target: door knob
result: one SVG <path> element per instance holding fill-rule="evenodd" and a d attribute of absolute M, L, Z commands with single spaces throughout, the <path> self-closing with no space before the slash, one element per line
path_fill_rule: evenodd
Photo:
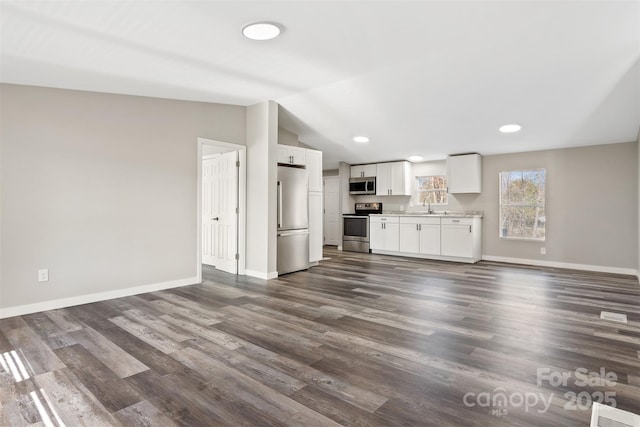
<path fill-rule="evenodd" d="M 219 219 L 219 217 L 216 217 L 211 219 L 214 221 L 218 221 Z"/>

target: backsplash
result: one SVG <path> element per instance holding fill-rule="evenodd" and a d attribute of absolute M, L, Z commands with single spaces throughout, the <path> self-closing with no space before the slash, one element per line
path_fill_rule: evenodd
<path fill-rule="evenodd" d="M 355 196 L 356 202 L 361 203 L 381 202 L 383 205 L 383 211 L 402 211 L 409 210 L 409 205 L 411 198 L 410 196 L 383 196 L 363 195 L 361 196 Z"/>
<path fill-rule="evenodd" d="M 382 196 L 365 195 L 354 197 L 357 203 L 382 202 L 384 212 L 397 212 L 408 211 L 419 212 L 428 210 L 428 206 L 414 205 L 414 197 L 410 196 Z M 431 209 L 437 211 L 472 211 L 480 209 L 474 202 L 478 195 L 454 195 L 448 194 L 448 204 L 432 204 Z"/>

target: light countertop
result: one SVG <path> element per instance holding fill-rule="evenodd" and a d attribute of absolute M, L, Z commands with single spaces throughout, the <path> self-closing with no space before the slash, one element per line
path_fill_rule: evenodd
<path fill-rule="evenodd" d="M 373 216 L 408 216 L 431 217 L 445 217 L 468 218 L 483 218 L 483 213 L 478 211 L 461 212 L 451 211 L 438 211 L 430 213 L 423 212 L 417 211 L 413 212 L 409 211 L 388 211 L 381 214 L 370 214 Z"/>

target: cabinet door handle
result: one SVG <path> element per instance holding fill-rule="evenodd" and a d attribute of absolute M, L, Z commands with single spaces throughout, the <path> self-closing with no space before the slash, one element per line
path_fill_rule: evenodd
<path fill-rule="evenodd" d="M 421 231 L 421 224 L 419 224 L 419 231 Z"/>
<path fill-rule="evenodd" d="M 469 233 L 473 232 L 472 231 L 472 227 L 470 224 L 469 229 Z"/>

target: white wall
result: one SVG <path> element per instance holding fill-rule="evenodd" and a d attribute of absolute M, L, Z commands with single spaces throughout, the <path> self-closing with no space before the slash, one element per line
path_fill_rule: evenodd
<path fill-rule="evenodd" d="M 126 289 L 130 287 L 192 279 L 196 276 L 196 211 L 197 137 L 203 137 L 245 145 L 245 107 L 2 84 L 0 88 L 1 212 L 0 221 L 1 239 L 0 308 L 5 308 Z M 37 283 L 37 269 L 49 268 L 50 280 L 45 283 Z"/>
<path fill-rule="evenodd" d="M 464 211 L 479 210 L 484 212 L 482 254 L 486 256 L 504 257 L 631 269 L 636 269 L 640 264 L 638 244 L 639 238 L 639 209 L 638 142 L 498 155 L 484 156 L 482 162 L 482 194 L 467 194 L 449 195 L 448 205 L 431 206 L 435 210 Z M 498 175 L 500 171 L 546 168 L 546 209 L 547 225 L 545 242 L 520 241 L 500 239 L 498 235 L 499 213 Z M 398 211 L 402 206 L 409 210 L 425 210 L 420 206 L 412 206 L 413 197 L 395 196 L 358 196 L 357 201 L 382 201 L 385 210 Z M 446 174 L 446 160 L 413 164 L 413 175 Z M 540 249 L 544 245 L 548 254 L 540 255 Z"/>
<path fill-rule="evenodd" d="M 278 132 L 278 106 L 273 100 L 247 107 L 247 209 L 248 213 L 247 222 L 247 274 L 263 278 L 270 278 L 277 277 L 277 266 L 276 262 L 277 250 L 277 154 Z"/>

